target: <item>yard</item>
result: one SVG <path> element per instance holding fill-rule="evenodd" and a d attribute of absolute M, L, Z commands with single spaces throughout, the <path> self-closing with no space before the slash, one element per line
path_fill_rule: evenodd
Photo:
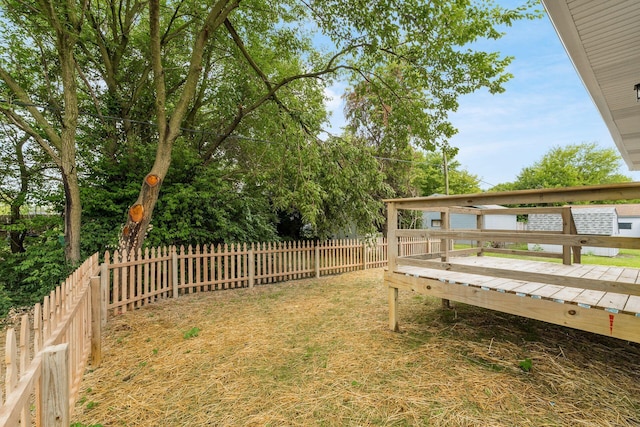
<path fill-rule="evenodd" d="M 464 305 L 443 312 L 440 301 L 401 291 L 401 334 L 387 330 L 387 295 L 380 268 L 339 275 L 243 289 L 192 295 L 157 303 L 111 319 L 103 339 L 103 365 L 86 373 L 72 419 L 76 426 L 238 426 L 381 425 L 470 426 L 636 426 L 640 424 L 640 345 Z"/>

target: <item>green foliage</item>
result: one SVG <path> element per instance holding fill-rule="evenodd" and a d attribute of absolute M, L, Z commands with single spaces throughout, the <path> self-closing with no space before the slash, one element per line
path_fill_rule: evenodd
<path fill-rule="evenodd" d="M 425 196 L 429 196 L 433 194 L 445 194 L 445 183 L 443 167 L 443 157 L 441 153 L 431 152 L 424 155 L 421 162 L 418 166 L 418 173 L 415 179 L 415 184 L 420 190 L 421 195 Z M 479 178 L 466 170 L 461 168 L 461 164 L 452 157 L 448 159 L 449 190 L 449 194 L 465 194 L 481 192 Z"/>
<path fill-rule="evenodd" d="M 261 187 L 241 181 L 242 173 L 237 166 L 221 164 L 202 165 L 196 155 L 186 147 L 180 147 L 174 151 L 173 167 L 165 180 L 152 223 L 153 227 L 148 236 L 147 244 L 154 246 L 158 244 L 204 244 L 226 242 L 270 241 L 276 238 L 275 226 L 276 217 L 267 195 Z"/>
<path fill-rule="evenodd" d="M 160 148 L 168 147 L 173 165 L 164 179 L 146 245 L 186 244 L 275 240 L 279 217 L 295 217 L 311 237 L 324 237 L 354 223 L 362 232 L 375 231 L 383 221 L 382 197 L 413 195 L 412 176 L 402 164 L 380 163 L 375 157 L 413 158 L 415 147 L 442 147 L 455 132 L 446 115 L 457 108 L 457 97 L 481 88 L 498 93 L 509 76 L 505 69 L 511 60 L 493 52 L 473 51 L 473 42 L 482 38 L 496 39 L 502 35 L 495 28 L 538 15 L 529 11 L 534 2 L 509 10 L 486 2 L 405 0 L 393 3 L 314 0 L 304 5 L 294 1 L 252 0 L 238 3 L 222 26 L 201 27 L 213 4 L 191 1 L 161 4 L 160 27 L 165 100 L 157 92 L 150 60 L 149 2 L 95 2 L 85 5 L 44 5 L 6 0 L 0 6 L 2 12 L 0 53 L 0 88 L 7 96 L 2 111 L 39 139 L 49 157 L 29 146 L 29 163 L 37 170 L 59 162 L 64 150 L 81 180 L 82 215 L 82 250 L 85 254 L 115 248 L 128 207 L 138 198 L 141 181 L 155 163 Z M 15 304 L 38 300 L 70 271 L 58 241 L 62 228 L 58 221 L 25 241 L 26 253 L 11 255 L 1 250 L 0 280 Z M 343 138 L 318 139 L 328 119 L 323 90 L 336 79 L 348 80 L 353 88 L 352 130 Z M 167 109 L 160 126 L 170 128 L 178 138 L 163 142 L 157 124 L 158 99 Z M 189 71 L 188 63 L 202 52 L 202 63 Z M 319 50 L 314 35 L 321 35 L 328 45 Z M 208 34 L 203 46 L 193 44 L 200 34 Z M 179 105 L 187 105 L 184 115 L 172 116 Z M 1 174 L 18 179 L 16 167 Z M 376 130 L 375 138 L 366 137 L 364 130 Z M 75 104 L 81 112 L 75 129 Z M 31 187 L 27 199 L 41 189 Z M 184 90 L 195 87 L 191 97 Z M 57 137 L 69 137 L 62 145 Z"/>
<path fill-rule="evenodd" d="M 542 188 L 550 188 L 615 183 L 631 181 L 631 178 L 620 173 L 622 159 L 614 149 L 601 149 L 595 142 L 554 147 L 539 160 L 531 166 L 522 169 L 515 182 L 500 185 L 491 190 L 518 190 Z"/>
<path fill-rule="evenodd" d="M 275 208 L 289 212 L 299 212 L 304 223 L 312 229 L 311 235 L 320 238 L 325 238 L 341 229 L 354 225 L 363 233 L 376 231 L 383 220 L 383 205 L 380 199 L 392 195 L 390 187 L 385 183 L 377 161 L 361 140 L 342 138 L 331 138 L 326 141 L 300 145 L 295 149 L 282 152 L 279 170 L 271 172 L 271 179 L 267 180 Z"/>
<path fill-rule="evenodd" d="M 530 358 L 526 358 L 526 359 L 519 361 L 519 367 L 525 372 L 529 372 L 532 370 L 533 364 L 532 360 Z"/>
<path fill-rule="evenodd" d="M 0 255 L 3 260 L 0 264 L 0 313 L 5 314 L 10 306 L 29 306 L 38 302 L 65 279 L 73 271 L 73 266 L 67 263 L 64 256 L 64 248 L 60 241 L 62 230 L 62 225 L 59 217 L 41 216 L 29 221 L 28 227 L 32 236 L 27 238 L 25 242 L 26 252 L 11 254 L 4 248 Z"/>
<path fill-rule="evenodd" d="M 183 338 L 186 339 L 184 340 L 189 339 L 199 336 L 200 329 L 196 327 L 192 327 L 192 328 L 187 331 L 186 330 L 183 334 Z"/>

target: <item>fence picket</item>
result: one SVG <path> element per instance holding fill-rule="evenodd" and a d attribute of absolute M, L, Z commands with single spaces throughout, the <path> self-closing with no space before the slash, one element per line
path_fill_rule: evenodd
<path fill-rule="evenodd" d="M 127 268 L 128 270 L 128 303 L 129 301 L 128 308 L 131 311 L 135 309 L 135 303 L 136 299 L 135 296 L 136 286 L 135 269 L 135 265 L 129 264 Z M 132 262 L 135 257 L 135 253 L 129 252 L 127 255 L 127 261 Z"/>
<path fill-rule="evenodd" d="M 134 281 L 136 282 L 136 292 L 134 297 L 136 301 L 135 303 L 135 307 L 138 308 L 144 304 L 144 300 L 135 297 L 143 295 L 143 288 L 144 282 L 142 276 L 142 264 L 139 264 L 131 268 L 135 273 Z M 137 251 L 135 258 L 137 260 L 143 261 L 141 248 L 140 247 Z"/>
<path fill-rule="evenodd" d="M 106 283 L 110 298 L 106 306 L 116 314 L 148 304 L 162 298 L 212 290 L 231 289 L 304 278 L 381 267 L 387 264 L 388 242 L 383 237 L 370 243 L 354 239 L 329 240 L 324 242 L 312 241 L 265 242 L 248 244 L 232 243 L 191 246 L 152 248 L 139 251 L 136 257 L 114 251 L 111 261 L 107 252 L 102 267 L 107 273 Z M 75 280 L 84 280 L 91 267 L 87 264 L 49 296 L 49 308 L 43 308 L 42 328 L 43 334 L 54 330 L 63 313 L 77 297 L 80 290 L 73 285 Z M 408 254 L 422 254 L 432 247 L 437 248 L 431 242 L 414 238 L 401 238 L 398 249 Z"/>
<path fill-rule="evenodd" d="M 5 373 L 5 392 L 8 397 L 17 385 L 18 379 L 18 369 L 17 362 L 18 358 L 16 337 L 14 328 L 7 329 L 5 351 L 5 364 L 6 368 Z"/>
<path fill-rule="evenodd" d="M 142 266 L 142 294 L 144 295 L 148 295 L 148 297 L 143 299 L 143 305 L 152 303 L 152 296 L 151 281 L 150 272 L 151 266 L 154 262 L 151 261 L 149 248 L 145 248 L 143 258 L 144 262 Z"/>
<path fill-rule="evenodd" d="M 158 252 L 163 260 L 159 262 L 158 269 L 158 277 L 157 286 L 165 291 L 160 295 L 163 295 L 163 298 L 168 298 L 170 290 L 173 291 L 170 285 L 169 267 L 170 263 L 170 249 L 165 246 Z M 172 275 L 171 281 L 172 280 L 178 275 Z M 173 248 L 173 252 L 177 251 L 175 245 Z M 171 261 L 172 266 L 174 261 Z M 177 297 L 177 294 L 172 296 Z"/>
<path fill-rule="evenodd" d="M 204 292 L 208 290 L 208 285 L 209 281 L 208 274 L 209 270 L 208 263 L 209 256 L 208 251 L 208 246 L 203 244 L 202 249 L 201 261 L 202 265 L 202 282 L 200 290 Z"/>

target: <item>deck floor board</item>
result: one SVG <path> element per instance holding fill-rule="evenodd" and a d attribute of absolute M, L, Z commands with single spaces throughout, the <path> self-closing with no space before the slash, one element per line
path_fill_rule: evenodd
<path fill-rule="evenodd" d="M 607 310 L 614 312 L 623 311 L 640 316 L 640 297 L 636 296 L 598 290 L 584 289 L 574 286 L 566 286 L 537 282 L 529 280 L 520 280 L 481 274 L 475 274 L 458 272 L 433 268 L 400 265 L 396 271 L 415 276 L 440 280 L 446 282 L 478 287 L 495 291 L 512 293 L 533 298 L 542 298 L 569 304 L 578 304 L 582 306 Z M 570 266 L 552 262 L 520 260 L 516 259 L 482 256 L 484 257 L 460 257 L 452 258 L 447 262 L 468 266 L 477 267 L 481 272 L 483 268 L 506 269 L 516 271 L 531 272 L 586 279 L 626 283 L 634 283 L 640 279 L 638 274 L 640 270 L 629 268 L 576 264 Z"/>

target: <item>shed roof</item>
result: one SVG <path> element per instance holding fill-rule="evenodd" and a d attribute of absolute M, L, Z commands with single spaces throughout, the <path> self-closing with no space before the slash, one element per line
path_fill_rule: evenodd
<path fill-rule="evenodd" d="M 604 205 L 598 205 L 598 207 L 611 207 L 615 209 L 619 217 L 640 217 L 640 204 L 608 204 Z M 593 205 L 573 205 L 571 209 L 578 209 L 593 208 Z"/>
<path fill-rule="evenodd" d="M 583 207 L 576 209 L 572 208 L 572 212 L 576 228 L 577 234 L 590 235 L 612 235 L 618 232 L 617 223 L 617 213 L 615 207 Z M 563 222 L 560 214 L 530 214 L 528 218 L 528 229 L 534 231 L 562 231 L 563 227 Z"/>

